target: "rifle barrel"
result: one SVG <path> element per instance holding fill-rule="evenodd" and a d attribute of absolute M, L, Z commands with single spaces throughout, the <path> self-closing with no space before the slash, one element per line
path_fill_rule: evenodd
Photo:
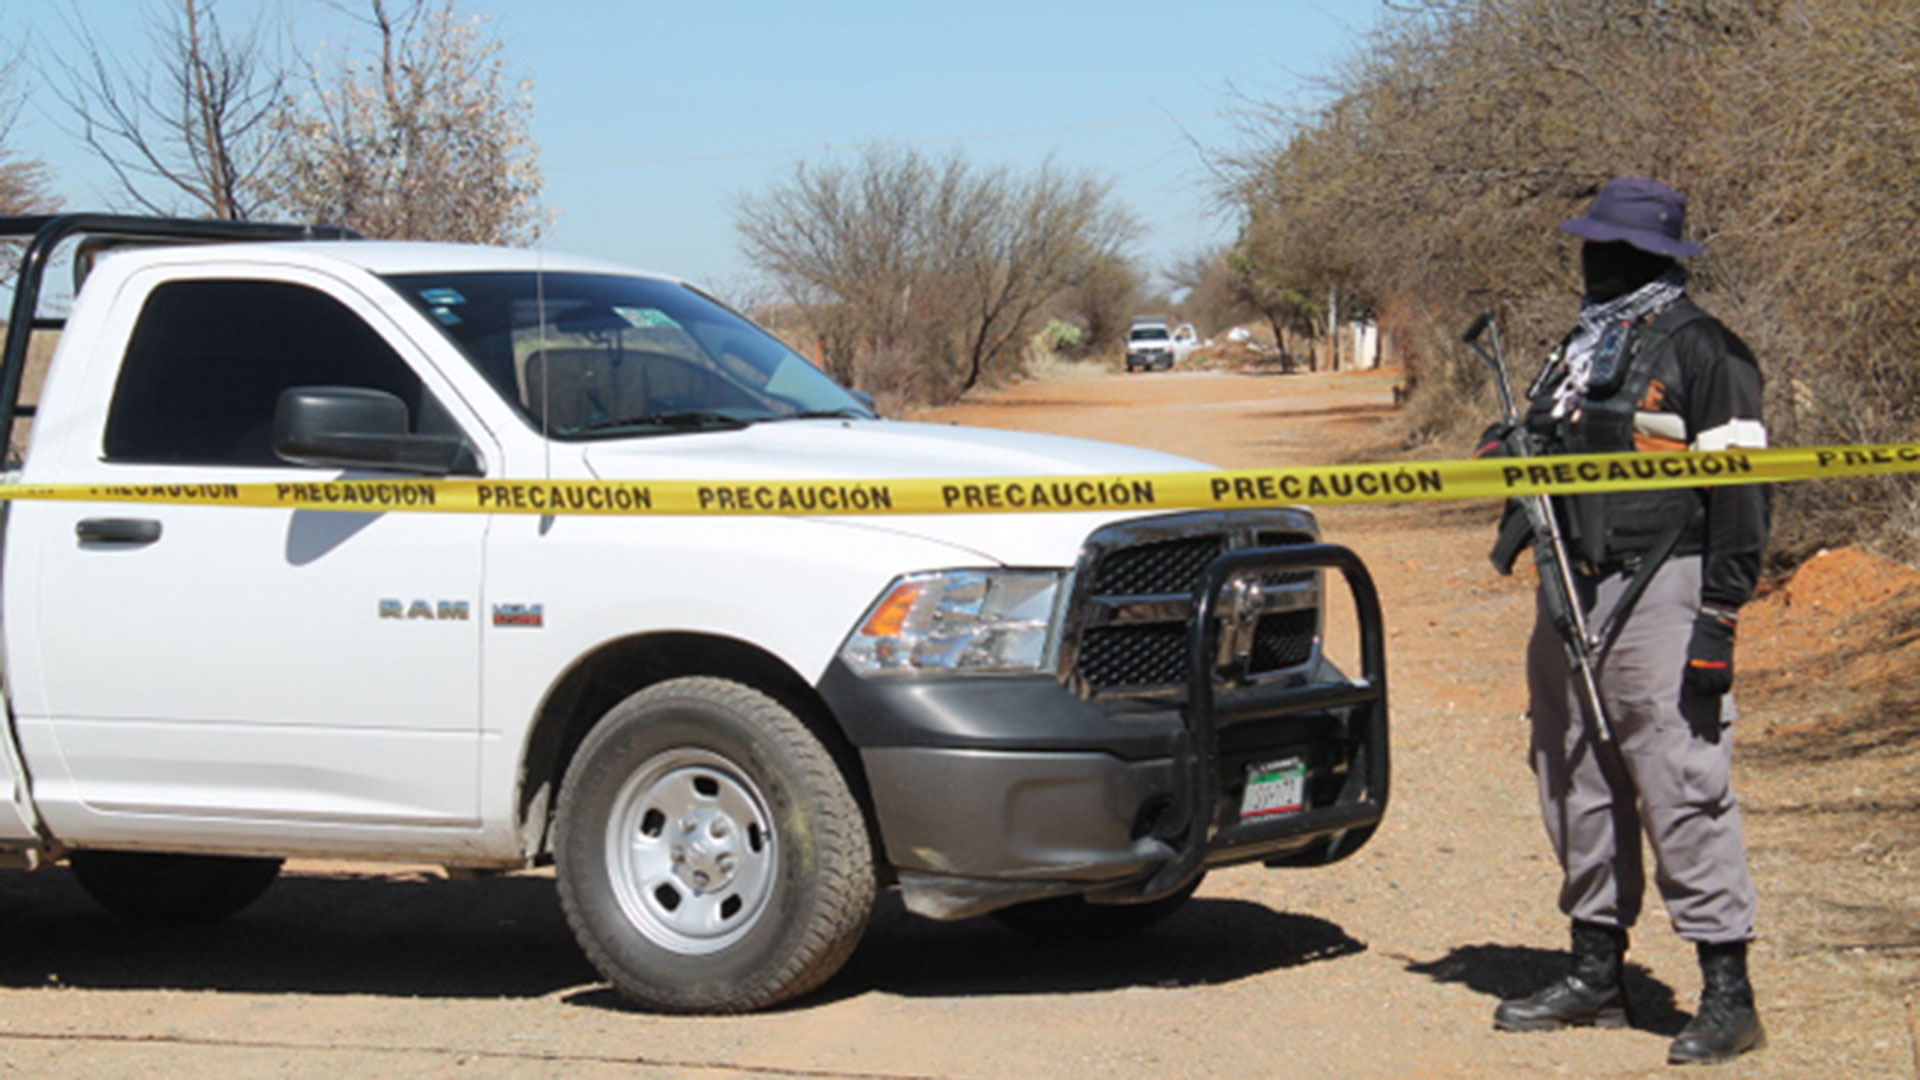
<path fill-rule="evenodd" d="M 1549 495 L 1524 496 L 1522 503 L 1532 527 L 1540 582 L 1572 669 L 1577 673 L 1578 685 L 1593 721 L 1597 738 L 1601 743 L 1612 742 L 1612 731 L 1597 685 L 1594 669 L 1594 640 L 1590 637 L 1571 568 L 1564 538 Z M 1507 441 L 1509 452 L 1518 457 L 1532 457 L 1531 449 L 1520 426 L 1522 422 L 1500 340 L 1498 325 L 1489 309 L 1476 318 L 1462 338 L 1492 367 L 1505 419 L 1510 428 Z M 1483 348 L 1478 339 L 1484 333 L 1490 333 L 1492 349 Z"/>

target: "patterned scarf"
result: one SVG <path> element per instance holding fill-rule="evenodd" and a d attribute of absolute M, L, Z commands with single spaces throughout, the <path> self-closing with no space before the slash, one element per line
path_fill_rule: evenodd
<path fill-rule="evenodd" d="M 1684 295 L 1687 281 L 1686 269 L 1676 265 L 1659 277 L 1636 290 L 1607 302 L 1584 301 L 1577 324 L 1562 344 L 1560 361 L 1565 376 L 1554 391 L 1553 417 L 1562 419 L 1570 415 L 1594 384 L 1606 385 L 1615 377 L 1630 329 L 1642 319 L 1665 309 Z"/>

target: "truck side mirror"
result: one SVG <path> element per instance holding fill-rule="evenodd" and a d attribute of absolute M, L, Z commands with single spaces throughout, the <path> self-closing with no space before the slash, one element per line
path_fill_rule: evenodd
<path fill-rule="evenodd" d="M 274 415 L 273 448 L 280 457 L 295 464 L 351 468 L 370 468 L 436 474 L 480 475 L 477 454 L 460 435 L 409 433 L 407 408 L 397 396 L 383 391 L 358 387 L 308 386 L 287 388 L 280 394 Z"/>

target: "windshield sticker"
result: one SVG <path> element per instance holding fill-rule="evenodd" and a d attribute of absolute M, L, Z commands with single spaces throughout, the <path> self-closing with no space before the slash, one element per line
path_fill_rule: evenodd
<path fill-rule="evenodd" d="M 623 306 L 617 306 L 612 309 L 623 319 L 636 328 L 680 329 L 680 325 L 664 312 L 654 308 L 646 308 Z"/>
<path fill-rule="evenodd" d="M 458 305 L 466 302 L 464 296 L 455 289 L 446 287 L 438 287 L 421 290 L 419 295 L 428 304 L 438 306 Z"/>
<path fill-rule="evenodd" d="M 448 307 L 444 306 L 437 306 L 432 309 L 432 314 L 444 325 L 452 326 L 460 324 L 463 320 Z"/>
<path fill-rule="evenodd" d="M 817 370 L 797 355 L 784 358 L 761 389 L 768 394 L 798 402 L 806 399 L 814 380 L 808 376 L 817 375 Z"/>

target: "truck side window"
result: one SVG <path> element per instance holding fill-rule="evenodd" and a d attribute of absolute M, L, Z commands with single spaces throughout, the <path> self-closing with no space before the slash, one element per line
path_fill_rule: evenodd
<path fill-rule="evenodd" d="M 388 391 L 407 404 L 413 431 L 451 431 L 451 419 L 398 354 L 372 328 L 335 299 L 308 287 L 279 282 L 206 280 L 165 283 L 149 295 L 131 338 L 109 409 L 104 447 L 108 461 L 140 463 L 287 466 L 271 449 L 271 422 L 281 390 L 302 385 L 354 386 Z"/>

